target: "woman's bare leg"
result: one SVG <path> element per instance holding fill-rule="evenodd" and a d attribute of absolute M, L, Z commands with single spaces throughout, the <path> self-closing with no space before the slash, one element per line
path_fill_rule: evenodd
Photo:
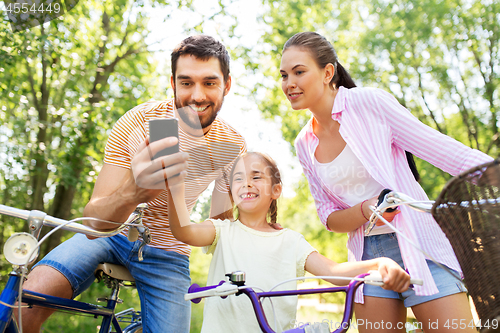
<path fill-rule="evenodd" d="M 412 307 L 412 311 L 426 333 L 433 332 L 459 332 L 464 333 L 468 332 L 473 333 L 477 333 L 466 293 L 462 292 L 423 303 Z"/>
<path fill-rule="evenodd" d="M 364 304 L 355 303 L 355 311 L 357 327 L 360 333 L 375 332 L 381 332 L 379 333 L 389 332 L 393 333 L 398 332 L 405 333 L 406 331 L 405 327 L 407 310 L 404 306 L 403 301 L 396 299 L 375 297 L 369 296 L 364 296 Z"/>

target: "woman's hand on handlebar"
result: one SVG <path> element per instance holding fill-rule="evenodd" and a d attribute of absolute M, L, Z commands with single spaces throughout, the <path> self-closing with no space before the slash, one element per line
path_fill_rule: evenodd
<path fill-rule="evenodd" d="M 381 215 L 389 222 L 392 222 L 397 214 L 401 213 L 400 209 L 399 208 L 392 212 L 385 212 Z M 378 226 L 384 225 L 385 223 L 379 220 L 375 223 Z"/>
<path fill-rule="evenodd" d="M 364 201 L 362 206 L 363 216 L 368 217 L 370 217 L 373 213 L 369 206 L 377 206 L 378 198 L 379 197 L 374 197 L 365 201 Z M 400 210 L 398 207 L 397 209 L 391 212 L 385 211 L 382 215 L 388 222 L 392 222 L 394 220 L 395 216 L 402 212 Z M 376 226 L 381 226 L 385 223 L 377 219 Z"/>

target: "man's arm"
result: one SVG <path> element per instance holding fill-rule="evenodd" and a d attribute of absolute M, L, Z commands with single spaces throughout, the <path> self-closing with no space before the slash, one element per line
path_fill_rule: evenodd
<path fill-rule="evenodd" d="M 136 185 L 131 170 L 107 164 L 104 165 L 99 174 L 90 200 L 83 212 L 84 216 L 94 217 L 110 221 L 123 223 L 134 210 L 139 203 L 137 194 L 135 196 L 135 189 Z M 92 221 L 88 221 L 86 224 L 100 230 L 116 229 L 117 225 Z"/>

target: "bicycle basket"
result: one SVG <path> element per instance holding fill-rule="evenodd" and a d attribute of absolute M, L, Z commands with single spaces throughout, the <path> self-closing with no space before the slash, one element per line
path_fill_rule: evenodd
<path fill-rule="evenodd" d="M 442 190 L 432 209 L 432 214 L 449 240 L 462 268 L 466 285 L 475 305 L 478 315 L 482 322 L 498 322 L 500 318 L 500 281 L 497 276 L 500 270 L 500 158 L 469 170 L 451 179 Z M 480 332 L 493 332 L 500 331 L 500 329 L 492 330 L 487 329 Z"/>

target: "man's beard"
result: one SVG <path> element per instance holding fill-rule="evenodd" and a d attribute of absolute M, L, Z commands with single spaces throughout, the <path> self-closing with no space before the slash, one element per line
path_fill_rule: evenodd
<path fill-rule="evenodd" d="M 214 104 L 216 103 L 211 102 L 208 104 L 208 108 L 212 108 L 212 112 L 203 116 L 207 117 L 205 118 L 200 117 L 190 111 L 184 109 L 189 107 L 189 105 L 198 105 L 194 102 L 190 102 L 184 105 L 181 102 L 177 97 L 174 90 L 174 96 L 175 106 L 178 112 L 180 118 L 190 127 L 194 129 L 204 129 L 211 125 L 216 118 L 222 106 L 224 98 L 224 93 L 222 96 L 220 103 Z"/>

